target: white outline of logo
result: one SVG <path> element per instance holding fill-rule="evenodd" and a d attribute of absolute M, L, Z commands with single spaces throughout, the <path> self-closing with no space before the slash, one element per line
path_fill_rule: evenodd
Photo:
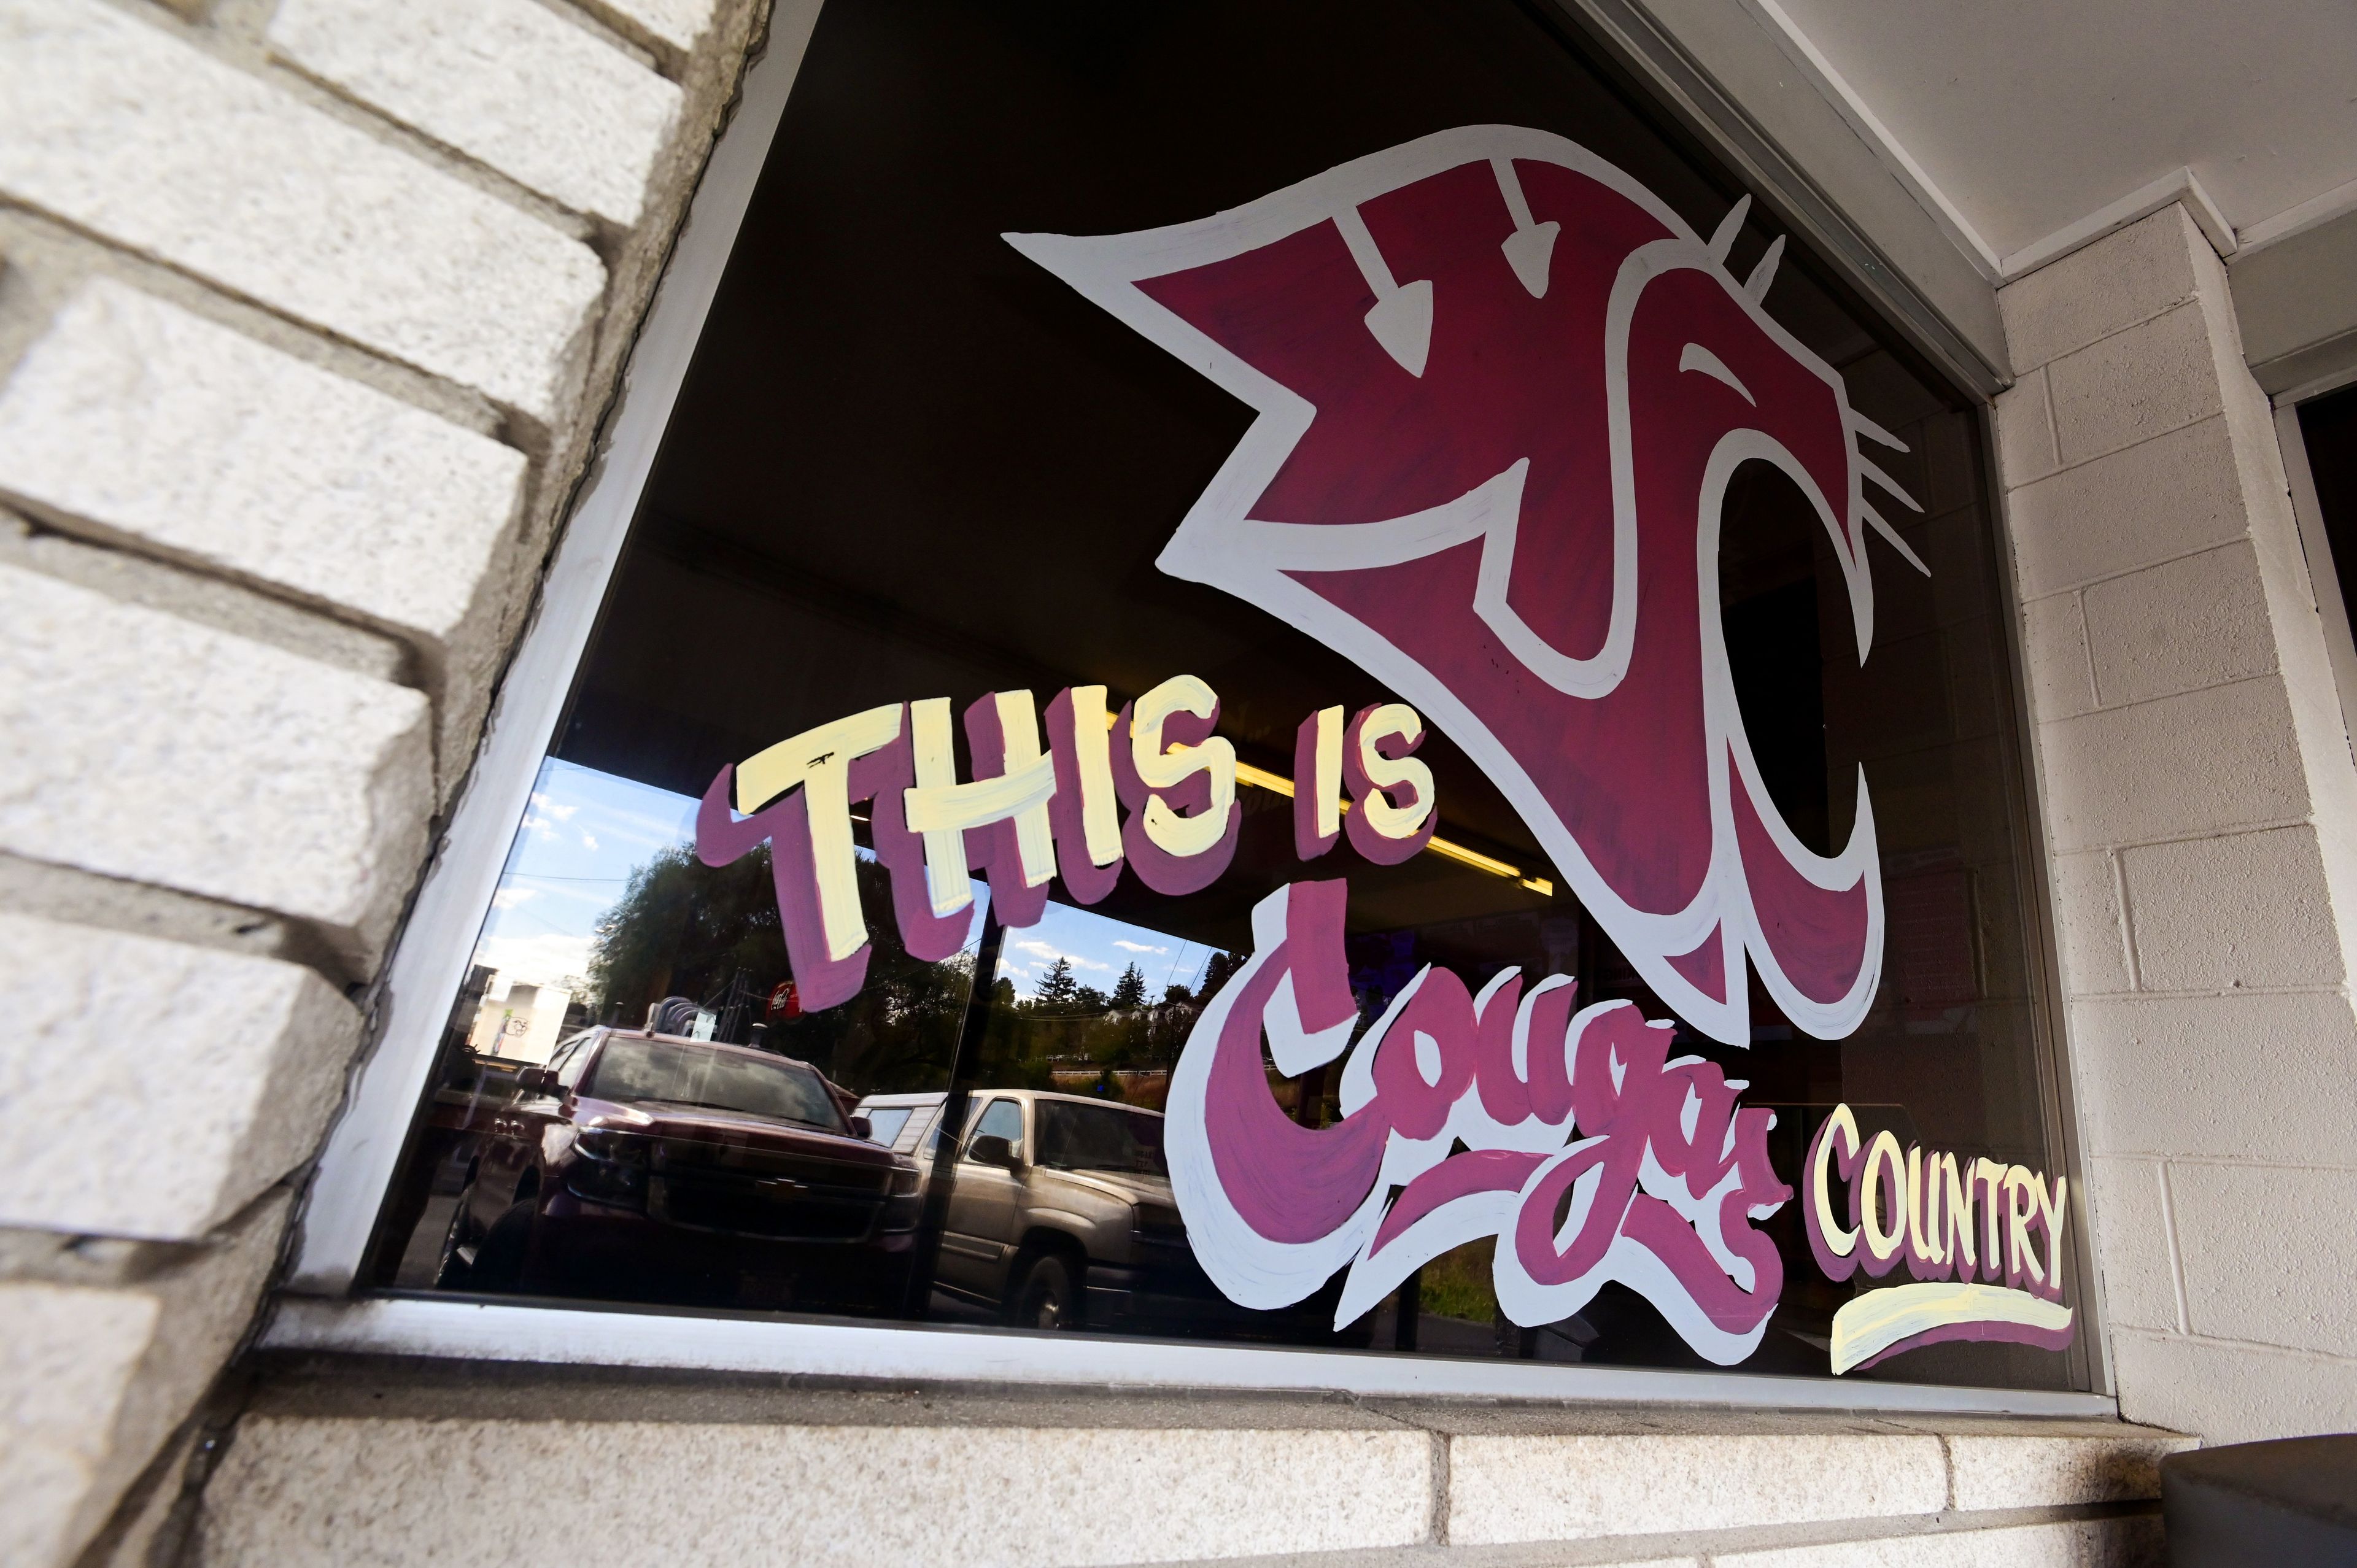
<path fill-rule="evenodd" d="M 1351 161 L 1230 211 L 1162 229 L 1106 237 L 1006 234 L 1011 246 L 1257 411 L 1259 415 L 1157 557 L 1163 572 L 1233 593 L 1351 658 L 1414 704 L 1469 754 L 1513 804 L 1571 886 L 1659 997 L 1696 1028 L 1727 1044 L 1749 1045 L 1747 957 L 1792 1023 L 1817 1038 L 1843 1038 L 1861 1022 L 1878 984 L 1885 922 L 1873 818 L 1862 768 L 1850 842 L 1829 859 L 1806 849 L 1784 822 L 1759 777 L 1737 703 L 1717 606 L 1717 529 L 1725 491 L 1738 464 L 1756 457 L 1776 465 L 1803 489 L 1826 529 L 1845 573 L 1861 664 L 1870 648 L 1874 603 L 1863 538 L 1871 525 L 1923 569 L 1862 494 L 1867 478 L 1914 506 L 1857 448 L 1860 435 L 1902 449 L 1904 445 L 1849 408 L 1840 375 L 1770 317 L 1760 305 L 1781 242 L 1747 285 L 1724 265 L 1738 221 L 1707 242 L 1643 186 L 1573 142 L 1545 132 L 1500 124 L 1447 130 Z M 1430 323 L 1430 285 L 1394 283 L 1365 235 L 1359 205 L 1467 163 L 1491 163 L 1518 228 L 1504 258 L 1534 295 L 1544 292 L 1544 266 L 1528 272 L 1534 231 L 1512 171 L 1512 161 L 1555 164 L 1602 184 L 1651 214 L 1672 233 L 1626 257 L 1610 298 L 1605 334 L 1614 510 L 1612 609 L 1602 648 L 1584 660 L 1552 648 L 1505 602 L 1527 458 L 1448 504 L 1415 514 L 1361 524 L 1287 524 L 1248 515 L 1316 417 L 1315 407 L 1153 299 L 1137 284 L 1248 253 L 1320 222 L 1336 223 L 1379 298 L 1367 324 L 1408 374 L 1421 374 Z M 1704 707 L 1713 841 L 1711 864 L 1688 907 L 1668 914 L 1635 909 L 1609 887 L 1521 764 L 1448 684 L 1375 630 L 1286 575 L 1399 564 L 1476 539 L 1485 541 L 1474 609 L 1538 678 L 1576 697 L 1603 697 L 1626 675 L 1637 616 L 1637 525 L 1626 359 L 1637 298 L 1653 279 L 1682 269 L 1714 278 L 1765 334 L 1830 388 L 1845 422 L 1849 473 L 1839 515 L 1796 457 L 1763 431 L 1738 428 L 1724 436 L 1706 465 L 1695 525 L 1702 606 Z M 1741 870 L 1727 768 L 1730 757 L 1779 854 L 1810 885 L 1831 891 L 1866 886 L 1866 952 L 1849 992 L 1828 1003 L 1808 998 L 1788 980 L 1766 942 Z M 1719 931 L 1725 998 L 1709 997 L 1670 962 L 1692 953 Z M 1748 391 L 1707 349 L 1689 344 L 1680 366 Z"/>

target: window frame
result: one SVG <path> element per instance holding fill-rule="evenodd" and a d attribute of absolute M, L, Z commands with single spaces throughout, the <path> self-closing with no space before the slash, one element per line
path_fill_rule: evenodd
<path fill-rule="evenodd" d="M 563 531 L 532 618 L 495 699 L 484 735 L 380 984 L 381 1018 L 305 1195 L 291 1263 L 258 1345 L 272 1349 L 921 1380 L 1318 1391 L 2079 1418 L 2115 1416 L 2068 1088 L 2040 783 L 2018 645 L 2005 648 L 2024 769 L 2025 860 L 2035 962 L 2044 977 L 2040 1058 L 2061 1161 L 2073 1180 L 2082 1354 L 2093 1392 L 1850 1380 L 1747 1372 L 1568 1366 L 912 1325 L 716 1318 L 657 1309 L 619 1311 L 369 1294 L 360 1280 L 368 1249 L 501 868 L 604 604 L 639 503 L 824 0 L 779 0 L 764 54 L 748 67 L 732 118 L 716 145 L 629 360 L 620 394 L 600 436 L 589 481 Z M 1993 374 L 1917 285 L 1897 274 L 1821 190 L 1666 36 L 1629 28 L 1618 0 L 1554 0 L 1558 12 L 1670 122 L 1755 192 L 1855 287 L 1863 305 L 1977 402 L 1984 450 L 1994 461 Z M 2009 531 L 1993 471 L 1986 492 L 1999 540 Z M 1998 571 L 2003 604 L 2018 611 L 2010 575 Z"/>

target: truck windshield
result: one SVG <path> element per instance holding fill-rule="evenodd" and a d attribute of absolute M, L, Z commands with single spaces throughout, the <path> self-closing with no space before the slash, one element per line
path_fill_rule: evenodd
<path fill-rule="evenodd" d="M 1044 1100 L 1036 1102 L 1038 1138 L 1037 1164 L 1054 1169 L 1104 1171 L 1168 1176 L 1163 1144 L 1164 1118 L 1152 1112 L 1114 1106 Z"/>
<path fill-rule="evenodd" d="M 655 1101 L 759 1115 L 840 1133 L 845 1126 L 834 1101 L 814 1072 L 802 1066 L 693 1045 L 646 1039 L 612 1039 L 598 1058 L 588 1092 L 597 1098 L 620 1101 Z"/>

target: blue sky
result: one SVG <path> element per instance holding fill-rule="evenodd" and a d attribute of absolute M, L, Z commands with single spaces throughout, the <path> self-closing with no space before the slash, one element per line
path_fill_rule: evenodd
<path fill-rule="evenodd" d="M 545 762 L 515 838 L 475 957 L 511 979 L 547 984 L 587 972 L 594 927 L 623 892 L 632 870 L 672 845 L 692 842 L 697 803 L 694 799 L 551 758 Z M 1167 983 L 1192 986 L 1211 952 L 1208 948 L 1051 901 L 1039 924 L 1006 934 L 999 971 L 1021 994 L 1030 994 L 1057 955 L 1069 959 L 1078 982 L 1108 992 L 1125 965 L 1135 961 L 1146 981 L 1148 997 L 1158 999 Z"/>

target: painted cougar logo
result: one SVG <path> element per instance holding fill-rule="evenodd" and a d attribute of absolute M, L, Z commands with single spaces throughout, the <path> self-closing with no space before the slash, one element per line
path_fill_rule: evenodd
<path fill-rule="evenodd" d="M 1233 592 L 1351 657 L 1437 722 L 1506 793 L 1588 908 L 1662 998 L 1714 1038 L 1748 1044 L 1747 965 L 1795 1025 L 1820 1038 L 1846 1036 L 1865 1015 L 1878 979 L 1884 918 L 1872 814 L 1862 773 L 1849 843 L 1826 859 L 1794 837 L 1760 783 L 1729 676 L 1717 591 L 1719 510 L 1737 466 L 1763 459 L 1787 473 L 1815 508 L 1845 573 L 1861 663 L 1871 643 L 1873 596 L 1864 536 L 1872 526 L 1922 569 L 1863 495 L 1866 479 L 1914 506 L 1857 448 L 1859 436 L 1905 448 L 1847 405 L 1841 378 L 1762 309 L 1781 240 L 1745 282 L 1724 266 L 1743 208 L 1707 242 L 1636 181 L 1563 137 L 1519 127 L 1469 125 L 1354 160 L 1232 211 L 1166 229 L 1101 238 L 1008 234 L 1010 244 L 1259 411 L 1259 417 L 1158 557 L 1163 571 Z"/>

